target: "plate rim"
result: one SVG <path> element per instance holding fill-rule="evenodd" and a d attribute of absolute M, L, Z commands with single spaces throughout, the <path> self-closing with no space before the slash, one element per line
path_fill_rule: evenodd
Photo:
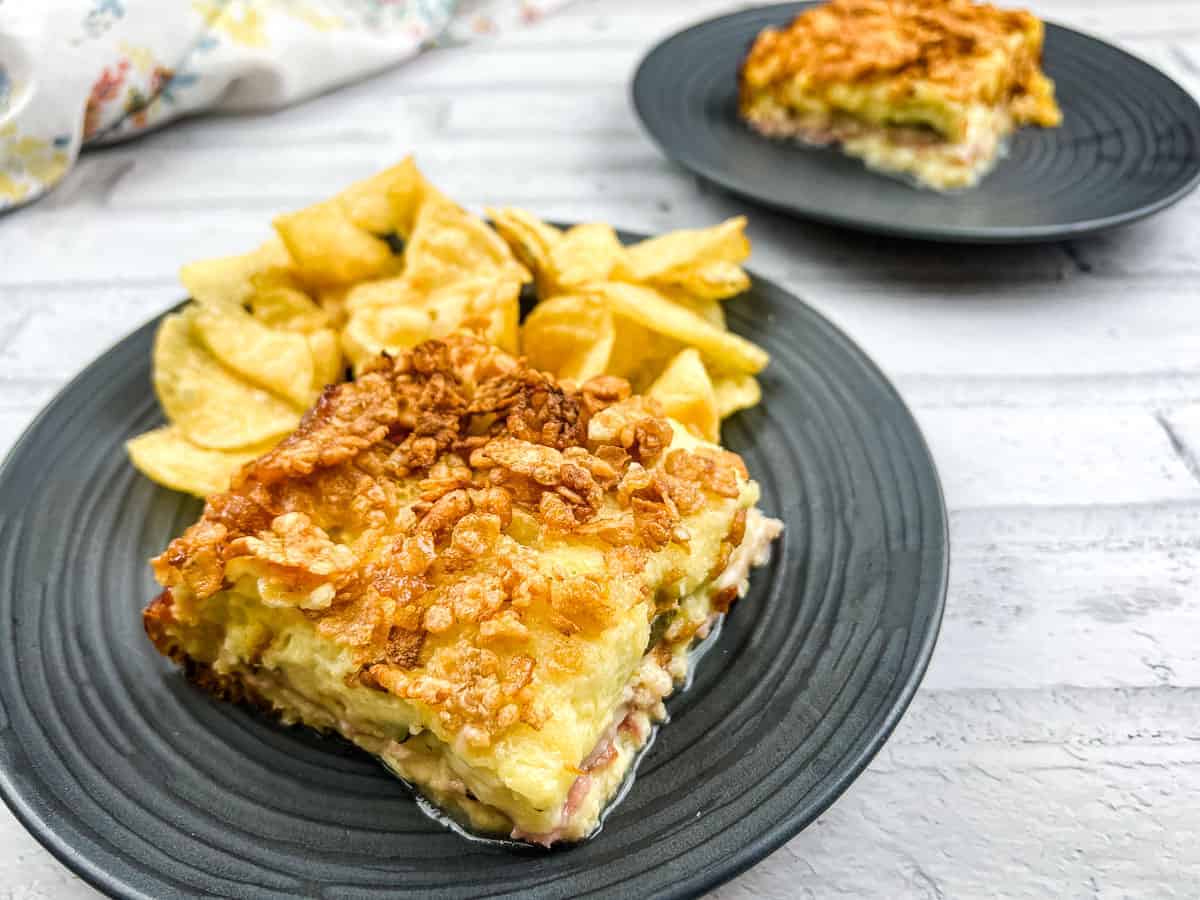
<path fill-rule="evenodd" d="M 941 525 L 939 532 L 942 562 L 934 591 L 937 598 L 911 670 L 881 726 L 846 768 L 842 776 L 828 785 L 807 822 L 799 823 L 795 820 L 782 820 L 743 846 L 742 853 L 706 877 L 692 877 L 678 883 L 679 890 L 667 897 L 689 897 L 698 896 L 744 873 L 812 825 L 837 801 L 862 774 L 886 744 L 906 713 L 922 684 L 940 637 L 947 599 L 952 549 L 949 530 L 949 517 L 941 476 L 924 432 L 912 410 L 892 380 L 866 351 L 839 325 L 797 294 L 773 280 L 758 275 L 747 269 L 753 283 L 761 282 L 784 295 L 789 303 L 798 303 L 822 320 L 849 349 L 859 355 L 861 361 L 911 422 L 917 445 L 928 465 L 937 502 L 935 506 Z"/>
<path fill-rule="evenodd" d="M 783 202 L 752 193 L 732 183 L 732 179 L 711 165 L 685 160 L 668 150 L 651 124 L 642 97 L 645 90 L 647 63 L 675 40 L 725 20 L 750 14 L 788 10 L 796 13 L 819 5 L 824 0 L 793 0 L 789 2 L 756 5 L 709 17 L 673 32 L 658 41 L 640 57 L 628 84 L 627 95 L 643 133 L 667 160 L 739 198 L 790 217 L 865 233 L 934 243 L 988 245 L 1045 243 L 1070 240 L 1135 223 L 1171 207 L 1200 187 L 1200 160 L 1186 183 L 1165 197 L 1122 213 L 1058 225 L 975 227 L 945 226 L 933 227 L 874 222 L 824 209 Z M 1063 25 L 1051 19 L 1041 19 L 1047 30 L 1065 32 L 1118 53 L 1153 72 L 1178 90 L 1194 109 L 1196 124 L 1200 128 L 1200 100 L 1159 67 L 1118 45 L 1090 32 Z"/>
<path fill-rule="evenodd" d="M 834 321 L 788 288 L 748 269 L 753 284 L 760 284 L 779 295 L 785 303 L 796 305 L 820 320 L 869 373 L 911 425 L 911 437 L 931 481 L 930 508 L 938 520 L 936 548 L 942 559 L 935 582 L 927 589 L 931 603 L 928 623 L 916 648 L 912 666 L 900 684 L 884 719 L 841 771 L 840 777 L 821 783 L 809 815 L 784 818 L 763 830 L 722 862 L 676 882 L 658 897 L 678 898 L 699 896 L 748 870 L 810 826 L 838 800 L 878 754 L 905 715 L 923 681 L 939 639 L 947 600 L 951 550 L 948 513 L 941 476 L 925 435 L 906 400 L 873 358 Z M 63 839 L 54 825 L 38 814 L 12 778 L 7 766 L 0 766 L 0 797 L 22 826 L 38 843 L 75 875 L 107 896 L 147 900 L 151 897 Z M 85 383 L 117 347 L 156 325 L 166 315 L 187 303 L 187 298 L 156 313 L 108 345 L 55 393 L 24 429 L 0 462 L 0 485 L 4 481 L 16 459 L 39 427 L 79 384 Z M 640 231 L 614 227 L 623 242 L 650 236 Z M 596 896 L 594 890 L 579 896 Z M 24 507 L 12 518 L 19 519 Z"/>
<path fill-rule="evenodd" d="M 30 836 L 70 871 L 92 887 L 109 897 L 134 898 L 141 900 L 154 900 L 97 864 L 72 845 L 64 841 L 54 827 L 37 814 L 15 783 L 7 766 L 0 765 L 0 799 Z M 0 486 L 4 482 L 19 453 L 33 438 L 36 431 L 71 391 L 87 380 L 111 352 L 183 305 L 185 299 L 154 314 L 126 332 L 92 357 L 75 375 L 68 379 L 36 413 L 0 461 Z M 22 506 L 12 518 L 17 520 L 24 510 Z"/>

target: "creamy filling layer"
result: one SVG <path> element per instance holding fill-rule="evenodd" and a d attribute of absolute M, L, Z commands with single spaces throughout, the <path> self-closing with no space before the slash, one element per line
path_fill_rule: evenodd
<path fill-rule="evenodd" d="M 799 112 L 780 103 L 762 101 L 744 116 L 754 129 L 768 137 L 796 139 L 814 146 L 838 145 L 849 155 L 862 159 L 869 167 L 886 173 L 910 176 L 922 185 L 939 190 L 949 190 L 974 186 L 995 164 L 1005 150 L 1005 139 L 1013 130 L 1013 118 L 1006 108 L 976 105 L 968 112 L 966 136 L 960 141 L 952 141 L 931 127 L 916 125 L 878 125 L 838 112 Z"/>

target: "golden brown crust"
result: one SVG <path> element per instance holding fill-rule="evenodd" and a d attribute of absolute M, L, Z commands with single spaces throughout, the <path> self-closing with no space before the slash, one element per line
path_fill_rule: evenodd
<path fill-rule="evenodd" d="M 530 688 L 538 666 L 575 666 L 571 636 L 605 630 L 648 591 L 641 576 L 648 554 L 691 539 L 683 520 L 706 504 L 737 498 L 747 475 L 739 457 L 724 451 L 669 449 L 674 432 L 655 403 L 630 395 L 628 384 L 605 376 L 576 389 L 468 336 L 457 335 L 380 362 L 356 381 L 327 390 L 293 435 L 241 471 L 229 492 L 209 498 L 203 517 L 154 561 L 155 574 L 168 590 L 145 611 L 146 629 L 162 651 L 179 658 L 166 625 L 247 577 L 266 604 L 301 609 L 322 636 L 351 650 L 357 669 L 348 679 L 429 706 L 446 727 L 477 747 L 517 721 L 537 728 L 546 716 Z M 568 536 L 603 559 L 603 578 L 558 566 L 540 550 Z M 530 628 L 562 636 L 546 658 L 531 656 Z"/>
<path fill-rule="evenodd" d="M 1017 120 L 1056 125 L 1060 115 L 1040 66 L 1043 26 L 1035 16 L 1025 10 L 1006 10 L 969 0 L 834 0 L 799 14 L 788 27 L 764 29 L 758 36 L 741 71 L 743 112 L 755 93 L 792 81 L 818 93 L 821 86 L 887 82 L 890 95 L 898 101 L 911 96 L 919 84 L 936 90 L 940 95 L 956 101 L 995 104 L 1012 100 Z M 1039 99 L 1037 103 L 1021 102 L 1025 95 Z"/>

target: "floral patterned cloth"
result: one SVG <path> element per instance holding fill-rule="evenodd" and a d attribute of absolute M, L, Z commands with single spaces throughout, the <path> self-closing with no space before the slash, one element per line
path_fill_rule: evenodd
<path fill-rule="evenodd" d="M 266 110 L 283 106 L 389 67 L 431 46 L 462 42 L 536 19 L 570 0 L 36 0 L 0 0 L 0 211 L 36 199 L 62 179 L 82 147 L 124 139 L 193 112 Z"/>

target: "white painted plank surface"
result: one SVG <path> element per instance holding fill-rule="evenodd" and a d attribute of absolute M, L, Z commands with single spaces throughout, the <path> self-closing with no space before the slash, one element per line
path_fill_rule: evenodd
<path fill-rule="evenodd" d="M 1103 275 L 1150 275 L 1165 276 L 1191 274 L 1200 269 L 1200 248 L 1194 238 L 1200 229 L 1200 208 L 1194 196 L 1135 227 L 1118 229 L 1073 242 L 1071 246 L 1073 254 L 1088 271 Z"/>
<path fill-rule="evenodd" d="M 1067 688 L 1054 691 L 923 691 L 879 758 L 824 817 L 762 864 L 712 895 L 723 900 L 848 897 L 941 899 L 969 897 L 1077 898 L 1192 898 L 1200 878 L 1200 821 L 1181 799 L 1181 786 L 1195 783 L 1200 765 L 1200 737 L 1194 713 L 1200 698 L 1195 690 L 1083 690 Z"/>
<path fill-rule="evenodd" d="M 914 272 L 882 282 L 869 274 L 849 270 L 844 278 L 829 277 L 815 283 L 799 272 L 785 279 L 794 290 L 858 338 L 889 374 L 940 377 L 1031 377 L 1060 378 L 1125 375 L 1164 376 L 1200 373 L 1200 319 L 1196 316 L 1197 292 L 1194 280 L 1173 278 L 1103 278 L 1074 273 L 1055 281 L 1031 278 L 938 280 Z"/>
<path fill-rule="evenodd" d="M 802 295 L 852 334 L 896 381 L 927 432 L 951 505 L 952 585 L 942 636 L 922 692 L 884 752 L 842 800 L 784 848 L 715 894 L 719 897 L 1193 897 L 1200 893 L 1200 819 L 1183 799 L 1200 792 L 1200 351 L 1200 196 L 1135 227 L 1061 246 L 951 248 L 856 235 L 767 213 L 705 186 L 659 156 L 628 108 L 627 81 L 638 58 L 660 36 L 738 4 L 716 0 L 582 0 L 535 27 L 470 48 L 442 49 L 372 80 L 268 116 L 201 118 L 87 157 L 59 190 L 30 210 L 0 218 L 0 450 L 5 449 L 60 386 L 107 345 L 180 297 L 174 273 L 187 259 L 241 251 L 265 236 L 271 214 L 311 201 L 412 151 L 439 185 L 468 205 L 521 205 L 562 220 L 600 219 L 645 230 L 690 226 L 749 211 L 756 269 Z M 1161 66 L 1191 91 L 1200 86 L 1200 6 L 1192 0 L 1043 0 L 1032 6 L 1052 19 L 1104 35 Z M 0 897 L 95 897 L 0 811 Z"/>
<path fill-rule="evenodd" d="M 1088 410 L 989 409 L 985 408 L 917 410 L 917 418 L 941 467 L 946 500 L 951 509 L 996 506 L 1055 506 L 1148 503 L 1200 499 L 1200 485 L 1180 458 L 1162 426 L 1150 413 L 1126 409 Z"/>
<path fill-rule="evenodd" d="M 0 378 L 29 382 L 46 381 L 61 383 L 141 323 L 183 299 L 186 293 L 172 280 L 72 288 L 65 290 L 44 286 L 33 288 L 10 288 L 4 292 L 4 306 L 19 317 L 16 325 L 6 333 L 0 329 Z"/>
<path fill-rule="evenodd" d="M 1193 601 L 1200 592 L 1200 547 L 1176 547 L 1073 548 L 1059 543 L 1028 547 L 998 543 L 954 548 L 951 571 L 951 591 L 954 598 L 943 623 L 938 652 L 923 685 L 931 689 L 1051 689 L 1062 684 L 1083 687 L 1138 687 L 1194 685 L 1200 682 L 1200 650 L 1194 636 L 1200 632 L 1200 606 Z"/>
<path fill-rule="evenodd" d="M 1167 430 L 1180 457 L 1197 478 L 1200 479 L 1200 403 L 1172 409 L 1159 415 L 1160 421 Z"/>

